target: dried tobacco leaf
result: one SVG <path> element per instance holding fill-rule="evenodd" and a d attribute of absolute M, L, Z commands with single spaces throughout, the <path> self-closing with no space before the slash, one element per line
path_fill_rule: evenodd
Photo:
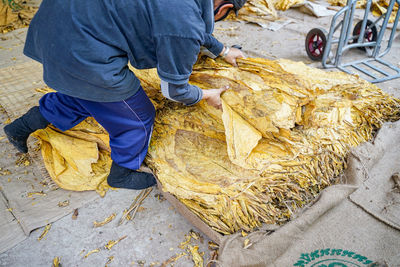
<path fill-rule="evenodd" d="M 78 209 L 74 209 L 72 216 L 72 220 L 76 220 L 79 214 L 79 213 Z"/>
<path fill-rule="evenodd" d="M 60 207 L 64 207 L 69 206 L 69 200 L 64 200 L 66 201 L 59 202 L 58 205 Z"/>
<path fill-rule="evenodd" d="M 60 267 L 61 266 L 60 262 L 61 258 L 59 257 L 55 257 L 53 260 L 53 262 L 52 267 Z"/>
<path fill-rule="evenodd" d="M 117 240 L 112 240 L 107 243 L 104 247 L 105 248 L 109 250 L 111 250 L 111 248 L 122 240 L 126 238 L 128 236 L 126 235 Z"/>
<path fill-rule="evenodd" d="M 180 253 L 178 255 L 178 253 L 162 263 L 161 266 L 162 267 L 172 266 L 172 264 L 176 262 L 176 261 L 182 257 L 188 255 L 184 252 L 182 252 Z"/>
<path fill-rule="evenodd" d="M 194 246 L 188 245 L 188 249 L 191 254 L 193 262 L 195 267 L 202 267 L 204 266 L 203 262 L 203 258 L 198 251 L 199 247 L 198 246 Z"/>
<path fill-rule="evenodd" d="M 85 258 L 89 257 L 91 254 L 100 252 L 100 249 L 98 248 L 93 250 L 92 250 L 87 253 L 84 257 Z"/>
<path fill-rule="evenodd" d="M 43 239 L 47 234 L 49 231 L 51 227 L 51 224 L 47 224 L 44 229 L 42 233 L 38 238 L 37 240 L 39 241 Z"/>
<path fill-rule="evenodd" d="M 47 194 L 42 191 L 38 192 L 29 192 L 27 193 L 27 197 L 31 198 L 35 196 L 47 196 L 45 195 Z"/>
<path fill-rule="evenodd" d="M 113 220 L 116 216 L 116 215 L 117 214 L 113 213 L 102 221 L 100 222 L 96 222 L 98 221 L 93 222 L 93 227 L 95 228 L 103 226 L 106 224 L 107 224 Z"/>

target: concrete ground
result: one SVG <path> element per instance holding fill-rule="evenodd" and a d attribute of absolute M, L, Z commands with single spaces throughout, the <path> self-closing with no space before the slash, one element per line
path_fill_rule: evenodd
<path fill-rule="evenodd" d="M 92 225 L 93 221 L 103 219 L 114 212 L 117 214 L 117 219 L 122 215 L 122 211 L 130 205 L 138 192 L 126 190 L 111 191 L 103 198 L 92 202 L 79 209 L 79 215 L 75 221 L 69 215 L 55 222 L 45 238 L 38 242 L 37 238 L 42 233 L 43 227 L 32 232 L 30 237 L 13 248 L 0 255 L 0 266 L 50 266 L 54 257 L 61 257 L 61 263 L 65 266 L 101 266 L 106 264 L 108 257 L 115 257 L 107 266 L 160 266 L 162 262 L 183 251 L 178 247 L 181 242 L 185 241 L 185 235 L 192 229 L 197 230 L 185 220 L 182 216 L 175 212 L 167 201 L 160 202 L 155 196 L 158 192 L 155 188 L 143 205 L 145 209 L 138 213 L 134 221 L 116 228 L 116 220 L 106 226 L 94 229 Z M 322 27 L 328 30 L 330 23 L 330 17 L 318 18 L 302 13 L 295 9 L 280 14 L 293 22 L 277 31 L 271 31 L 252 24 L 240 22 L 222 22 L 216 24 L 215 36 L 228 45 L 240 44 L 248 55 L 270 58 L 285 58 L 304 62 L 316 67 L 321 67 L 321 63 L 309 61 L 304 48 L 304 40 L 308 31 L 315 27 Z M 20 29 L 0 36 L 0 69 L 30 60 L 21 54 L 27 29 Z M 1 167 L 10 169 L 12 173 L 11 178 L 23 175 L 31 175 L 33 166 L 15 167 L 15 162 L 18 156 L 10 144 L 4 138 L 0 143 Z M 386 59 L 400 68 L 400 39 L 398 33 L 392 48 Z M 378 84 L 383 90 L 399 97 L 400 93 L 399 79 Z M 82 257 L 89 251 L 103 246 L 110 240 L 118 239 L 124 235 L 128 236 L 110 250 L 102 249 L 86 258 Z M 204 258 L 206 263 L 209 256 L 210 251 L 207 247 L 208 240 L 205 236 L 203 241 L 195 240 L 191 243 L 199 245 L 200 251 L 205 252 Z M 175 261 L 175 266 L 193 266 L 191 259 L 186 256 Z M 365 55 L 359 51 L 353 51 L 345 54 L 345 59 L 351 59 Z M 3 111 L 0 115 L 0 137 L 4 135 L 2 128 L 7 117 Z M 0 179 L 8 178 L 0 175 Z"/>

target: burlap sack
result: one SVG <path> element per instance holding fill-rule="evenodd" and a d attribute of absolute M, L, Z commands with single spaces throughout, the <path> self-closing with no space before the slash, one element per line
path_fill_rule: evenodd
<path fill-rule="evenodd" d="M 220 266 L 322 266 L 326 267 L 349 266 L 368 266 L 378 262 L 386 266 L 400 266 L 400 187 L 393 174 L 400 171 L 400 122 L 384 124 L 373 142 L 366 143 L 353 150 L 349 156 L 349 164 L 342 183 L 325 189 L 311 206 L 306 209 L 293 220 L 275 231 L 273 227 L 267 226 L 245 237 L 239 234 L 233 235 L 224 239 L 220 247 L 220 254 L 218 262 Z"/>

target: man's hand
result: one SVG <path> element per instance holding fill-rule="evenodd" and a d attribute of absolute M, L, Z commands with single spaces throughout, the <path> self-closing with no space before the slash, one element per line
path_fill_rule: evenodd
<path fill-rule="evenodd" d="M 221 109 L 222 107 L 221 99 L 220 95 L 230 87 L 228 86 L 224 87 L 226 88 L 216 89 L 203 90 L 203 99 L 205 99 L 209 105 L 210 105 L 218 109 Z"/>
<path fill-rule="evenodd" d="M 233 65 L 233 66 L 237 66 L 236 59 L 239 58 L 244 58 L 245 56 L 243 52 L 239 49 L 232 47 L 226 48 L 228 47 L 224 47 L 223 51 L 221 53 L 222 56 L 226 51 L 226 49 L 230 49 L 229 50 L 226 56 L 224 56 L 224 60 L 229 63 Z"/>

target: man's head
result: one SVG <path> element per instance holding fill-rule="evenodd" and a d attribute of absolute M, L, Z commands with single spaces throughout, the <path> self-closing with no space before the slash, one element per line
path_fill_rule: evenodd
<path fill-rule="evenodd" d="M 243 7 L 247 0 L 214 0 L 214 15 L 215 21 L 219 21 L 224 19 L 229 15 L 230 11 L 234 11 L 237 15 L 238 10 Z"/>

